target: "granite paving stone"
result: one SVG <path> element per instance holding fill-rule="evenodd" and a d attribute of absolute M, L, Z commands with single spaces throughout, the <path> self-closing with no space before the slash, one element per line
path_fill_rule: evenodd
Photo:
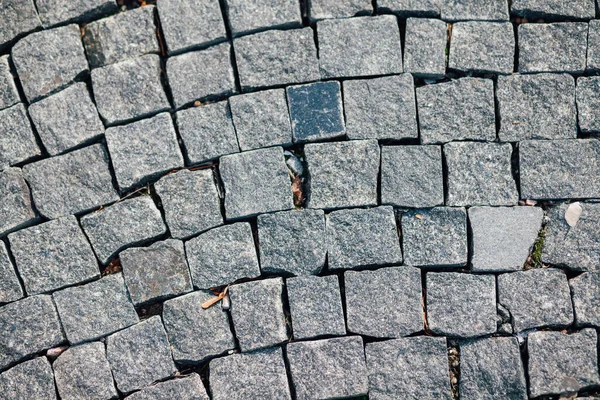
<path fill-rule="evenodd" d="M 263 1 L 255 0 L 225 0 L 225 7 L 231 31 L 233 36 L 237 36 L 267 29 L 280 28 L 291 28 L 302 27 L 301 9 L 297 1 L 289 0 L 271 0 L 267 3 Z"/>
<path fill-rule="evenodd" d="M 3 236 L 10 232 L 26 227 L 35 223 L 37 217 L 33 207 L 28 187 L 23 177 L 22 171 L 17 168 L 8 168 L 0 172 L 0 197 L 2 200 L 0 203 L 0 236 Z"/>
<path fill-rule="evenodd" d="M 490 21 L 505 21 L 509 20 L 509 6 L 507 0 L 445 0 L 441 8 L 441 19 L 449 21 L 479 20 Z"/>
<path fill-rule="evenodd" d="M 587 71 L 594 72 L 600 71 L 600 20 L 591 20 L 588 25 L 588 35 L 587 60 L 586 64 L 587 68 Z"/>
<path fill-rule="evenodd" d="M 361 15 L 370 15 L 373 11 L 373 4 L 368 0 L 310 0 L 308 3 L 308 16 L 312 22 L 324 19 L 339 18 L 346 18 Z"/>
<path fill-rule="evenodd" d="M 446 338 L 438 337 L 418 336 L 391 340 L 380 342 L 368 343 L 365 350 L 369 381 L 369 398 L 373 400 L 379 400 L 399 398 L 408 399 L 437 400 L 448 400 L 452 399 L 447 355 Z"/>
<path fill-rule="evenodd" d="M 129 198 L 81 218 L 81 224 L 94 249 L 97 256 L 103 265 L 108 263 L 112 257 L 121 250 L 132 245 L 140 244 L 160 236 L 167 231 L 160 212 L 150 196 L 144 195 L 133 198 Z"/>
<path fill-rule="evenodd" d="M 242 352 L 247 352 L 280 344 L 288 340 L 288 332 L 283 307 L 283 301 L 282 297 L 284 286 L 282 278 L 267 279 L 243 283 L 232 286 L 229 290 L 231 302 L 231 317 L 237 339 Z"/>
<path fill-rule="evenodd" d="M 195 373 L 178 378 L 158 383 L 143 389 L 128 396 L 126 400 L 171 400 L 175 398 L 179 400 L 209 400 L 206 390 L 199 375 Z"/>
<path fill-rule="evenodd" d="M 0 170 L 13 165 L 21 163 L 30 159 L 41 155 L 41 151 L 39 148 L 24 106 L 21 102 L 11 107 L 0 111 L 0 130 L 3 134 L 0 138 Z"/>
<path fill-rule="evenodd" d="M 377 0 L 377 7 L 378 11 L 391 12 L 400 16 L 401 17 L 436 17 L 440 15 L 444 0 Z"/>
<path fill-rule="evenodd" d="M 320 273 L 325 263 L 326 256 L 325 229 L 325 216 L 322 210 L 304 209 L 306 210 L 295 210 L 259 215 L 257 221 L 261 270 L 268 273 L 300 275 L 315 275 Z"/>
<path fill-rule="evenodd" d="M 14 266 L 11 260 L 10 260 L 8 251 L 4 242 L 0 242 L 0 303 L 6 303 L 15 301 L 23 297 L 25 294 L 22 288 Z"/>
<path fill-rule="evenodd" d="M 254 278 L 260 276 L 260 270 L 250 224 L 246 222 L 241 222 L 214 228 L 186 242 L 185 248 L 194 287 L 201 289 L 206 289 L 229 284 L 239 279 L 246 278 Z"/>
<path fill-rule="evenodd" d="M 582 77 L 577 79 L 576 99 L 577 97 L 577 113 L 579 126 L 582 133 L 588 134 L 592 133 L 596 134 L 600 132 L 600 77 Z"/>
<path fill-rule="evenodd" d="M 569 285 L 565 273 L 558 269 L 547 268 L 543 269 L 535 269 L 504 274 L 498 276 L 498 302 L 507 309 L 511 314 L 514 331 L 517 333 L 528 329 L 546 327 L 565 327 L 573 323 L 573 309 L 571 301 Z"/>
<path fill-rule="evenodd" d="M 349 80 L 343 82 L 344 103 L 344 113 L 346 121 L 346 133 L 349 139 L 388 139 L 397 140 L 418 138 L 418 134 L 415 93 L 413 77 L 409 74 L 400 74 L 402 75 L 360 80 Z"/>
<path fill-rule="evenodd" d="M 448 37 L 448 26 L 446 22 L 436 19 L 408 18 L 406 22 L 406 26 L 404 56 L 404 71 L 426 79 L 440 79 L 444 77 L 446 72 L 446 52 Z"/>
<path fill-rule="evenodd" d="M 393 207 L 387 206 L 382 206 L 369 209 L 351 209 L 334 211 L 326 215 L 326 240 L 328 252 L 328 264 L 329 270 L 335 270 L 361 267 L 366 266 L 401 264 L 403 259 Z"/>
<path fill-rule="evenodd" d="M 291 378 L 298 400 L 348 398 L 367 394 L 369 389 L 363 344 L 361 336 L 351 336 L 349 337 L 292 343 L 286 346 Z"/>
<path fill-rule="evenodd" d="M 589 20 L 595 18 L 595 4 L 593 0 L 572 0 L 566 3 L 559 0 L 513 0 L 511 6 L 511 13 L 518 16 L 533 19 L 555 19 L 559 18 L 568 19 Z"/>
<path fill-rule="evenodd" d="M 380 75 L 399 73 L 403 72 L 400 34 L 396 17 L 388 15 L 383 16 L 325 20 L 317 22 L 317 28 L 319 52 L 319 63 L 322 79 Z"/>
<path fill-rule="evenodd" d="M 15 260 L 17 269 L 28 294 L 34 294 L 51 291 L 90 280 L 99 277 L 99 270 L 97 261 L 90 245 L 74 216 L 70 216 L 50 221 L 11 233 L 8 237 L 12 253 Z"/>
<path fill-rule="evenodd" d="M 0 32 L 0 49 L 7 47 L 14 40 L 28 33 L 41 27 L 41 22 L 38 16 L 35 4 L 33 0 L 6 0 L 0 12 L 0 24 L 3 28 Z"/>
<path fill-rule="evenodd" d="M 7 108 L 19 102 L 20 98 L 15 82 L 14 77 L 12 74 L 9 63 L 9 55 L 4 56 L 0 57 L 0 110 Z M 0 20 L 2 18 L 0 15 Z"/>
<path fill-rule="evenodd" d="M 115 12 L 118 8 L 115 0 L 101 0 L 90 2 L 87 0 L 36 0 L 36 4 L 42 23 L 45 28 L 51 26 L 68 22 L 82 22 L 89 21 L 108 14 Z"/>
<path fill-rule="evenodd" d="M 297 340 L 302 339 L 312 339 L 323 336 L 345 336 L 346 330 L 339 281 L 337 276 L 326 276 L 322 277 L 312 276 L 301 276 L 287 279 L 286 284 L 292 324 L 293 338 Z"/>
<path fill-rule="evenodd" d="M 10 400 L 29 399 L 40 399 L 55 400 L 57 397 L 52 368 L 46 357 L 39 357 L 15 366 L 8 370 L 0 374 L 0 390 L 2 394 L 2 399 Z"/>
<path fill-rule="evenodd" d="M 577 326 L 589 326 L 600 327 L 600 272 L 586 272 L 578 276 L 569 280 L 573 302 L 575 317 L 575 322 Z"/>

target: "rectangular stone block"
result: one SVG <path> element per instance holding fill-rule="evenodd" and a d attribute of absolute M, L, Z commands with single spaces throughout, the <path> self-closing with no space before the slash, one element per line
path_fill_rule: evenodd
<path fill-rule="evenodd" d="M 291 28 L 302 27 L 301 9 L 297 1 L 291 0 L 271 0 L 267 2 L 258 0 L 225 0 L 224 4 L 228 19 L 230 28 L 233 36 L 237 36 L 267 29 L 282 28 Z"/>
<path fill-rule="evenodd" d="M 4 242 L 0 242 L 0 303 L 6 303 L 15 301 L 21 298 L 25 295 L 22 288 L 15 270 L 14 266 L 9 258 L 9 254 Z"/>
<path fill-rule="evenodd" d="M 586 272 L 568 281 L 572 295 L 575 317 L 575 322 L 577 326 L 587 326 L 600 327 L 600 272 Z"/>
<path fill-rule="evenodd" d="M 21 169 L 15 168 L 8 168 L 0 172 L 0 197 L 2 200 L 2 207 L 0 207 L 0 236 L 3 236 L 11 232 L 33 224 L 36 220 L 37 216 L 34 210 L 28 186 L 23 177 Z"/>
<path fill-rule="evenodd" d="M 446 72 L 446 51 L 448 39 L 448 25 L 443 21 L 435 19 L 409 18 L 406 22 L 406 26 L 404 56 L 404 71 L 425 79 L 440 79 L 444 77 Z"/>
<path fill-rule="evenodd" d="M 195 373 L 191 374 L 155 384 L 145 388 L 128 396 L 126 400 L 144 400 L 167 399 L 174 398 L 184 400 L 209 400 L 206 390 L 199 375 Z"/>
<path fill-rule="evenodd" d="M 509 21 L 509 5 L 507 0 L 446 0 L 441 7 L 441 19 L 448 21 L 478 20 L 489 21 Z"/>
<path fill-rule="evenodd" d="M 82 22 L 89 21 L 108 14 L 115 12 L 118 8 L 115 0 L 101 0 L 90 2 L 87 0 L 36 0 L 36 4 L 42 23 L 45 28 L 51 26 L 68 22 Z"/>
<path fill-rule="evenodd" d="M 444 0 L 377 0 L 377 10 L 379 11 L 390 12 L 398 15 L 401 17 L 439 17 Z"/>
<path fill-rule="evenodd" d="M 26 34 L 31 31 L 41 27 L 41 23 L 37 13 L 36 6 L 33 0 L 6 0 L 0 12 L 0 24 L 3 28 L 0 32 L 0 49 L 7 47 L 16 39 Z"/>
<path fill-rule="evenodd" d="M 579 127 L 584 134 L 596 134 L 600 132 L 600 78 L 596 77 L 581 77 L 577 79 L 576 99 L 577 97 L 577 112 Z"/>
<path fill-rule="evenodd" d="M 0 169 L 24 162 L 34 157 L 41 155 L 41 151 L 38 146 L 31 125 L 27 116 L 25 107 L 21 102 L 11 107 L 0 111 L 0 131 L 4 132 L 0 138 L 0 148 L 2 148 L 2 153 L 0 153 Z"/>
<path fill-rule="evenodd" d="M 0 57 L 0 110 L 7 108 L 19 102 L 20 98 L 9 64 L 9 55 Z M 2 16 L 0 16 L 0 21 L 2 20 Z"/>
<path fill-rule="evenodd" d="M 591 20 L 588 25 L 588 32 L 587 55 L 587 71 L 596 72 L 600 70 L 600 20 Z"/>
<path fill-rule="evenodd" d="M 513 0 L 511 6 L 511 12 L 515 15 L 531 19 L 574 19 L 589 20 L 595 18 L 595 4 L 593 0 L 572 0 L 567 3 L 565 3 L 560 0 Z"/>
<path fill-rule="evenodd" d="M 39 399 L 56 400 L 56 390 L 52 368 L 46 357 L 39 357 L 34 359 L 24 362 L 0 374 L 0 390 L 2 390 L 2 397 L 7 400 L 28 399 Z"/>

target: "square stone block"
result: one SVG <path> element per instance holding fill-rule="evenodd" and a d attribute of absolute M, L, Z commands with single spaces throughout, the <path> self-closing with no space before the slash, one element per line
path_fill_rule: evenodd
<path fill-rule="evenodd" d="M 35 223 L 37 216 L 34 210 L 28 186 L 24 179 L 21 169 L 17 168 L 8 168 L 0 172 L 0 197 L 2 201 L 0 208 L 0 237 L 15 230 L 21 229 Z"/>
<path fill-rule="evenodd" d="M 193 400 L 209 400 L 205 387 L 199 375 L 194 372 L 189 375 L 154 384 L 134 393 L 127 397 L 127 400 L 137 400 L 170 399 L 185 399 L 189 398 Z"/>
<path fill-rule="evenodd" d="M 577 326 L 589 326 L 600 327 L 600 272 L 585 272 L 569 281 L 574 306 L 575 320 Z"/>
<path fill-rule="evenodd" d="M 579 126 L 582 132 L 586 134 L 596 134 L 600 132 L 600 77 L 580 77 L 577 81 L 576 97 L 577 99 L 577 113 Z M 574 138 L 577 136 L 573 135 L 570 137 Z"/>
<path fill-rule="evenodd" d="M 84 22 L 99 18 L 100 16 L 111 14 L 119 9 L 115 0 L 99 0 L 91 2 L 87 0 L 36 0 L 36 5 L 44 28 L 51 26 L 68 22 Z"/>
<path fill-rule="evenodd" d="M 302 27 L 301 9 L 299 3 L 293 0 L 269 0 L 268 2 L 257 0 L 225 0 L 224 4 L 232 34 L 236 36 L 267 29 L 280 28 L 289 28 Z"/>
<path fill-rule="evenodd" d="M 16 39 L 26 34 L 31 31 L 41 27 L 41 23 L 37 13 L 36 6 L 33 0 L 6 0 L 0 12 L 0 24 L 3 28 L 0 32 L 0 49 L 6 48 Z"/>
<path fill-rule="evenodd" d="M 2 397 L 7 400 L 16 399 L 39 399 L 56 400 L 56 390 L 52 368 L 46 357 L 39 357 L 34 359 L 24 362 L 0 374 L 0 388 L 2 391 Z"/>
<path fill-rule="evenodd" d="M 492 21 L 509 21 L 509 5 L 507 0 L 455 0 L 447 1 L 443 3 L 441 10 L 441 19 L 449 21 L 475 20 Z"/>
<path fill-rule="evenodd" d="M 19 102 L 20 98 L 9 63 L 9 55 L 0 57 L 0 110 L 7 108 Z M 2 16 L 0 16 L 0 21 L 2 20 Z"/>
<path fill-rule="evenodd" d="M 21 102 L 11 107 L 0 111 L 0 131 L 4 132 L 0 138 L 0 147 L 2 151 L 0 154 L 0 169 L 17 164 L 19 164 L 32 158 L 41 155 L 41 151 L 39 148 L 24 106 Z"/>
<path fill-rule="evenodd" d="M 591 20 L 588 25 L 588 32 L 587 55 L 587 71 L 596 72 L 600 70 L 600 20 Z"/>
<path fill-rule="evenodd" d="M 565 4 L 559 0 L 512 0 L 511 12 L 516 15 L 527 18 L 534 19 L 578 19 L 587 20 L 595 18 L 595 4 L 593 0 L 572 0 Z"/>
<path fill-rule="evenodd" d="M 406 22 L 406 26 L 404 56 L 404 71 L 425 79 L 440 79 L 444 77 L 446 72 L 446 51 L 448 39 L 448 26 L 446 22 L 436 19 L 410 18 Z"/>
<path fill-rule="evenodd" d="M 14 266 L 10 258 L 4 242 L 0 242 L 0 303 L 7 303 L 15 301 L 23 297 L 25 294 L 22 288 Z"/>

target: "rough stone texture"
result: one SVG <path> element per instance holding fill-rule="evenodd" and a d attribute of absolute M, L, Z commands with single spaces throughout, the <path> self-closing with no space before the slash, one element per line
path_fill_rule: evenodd
<path fill-rule="evenodd" d="M 575 316 L 575 321 L 578 326 L 590 326 L 600 327 L 600 272 L 585 272 L 569 281 L 573 301 Z"/>
<path fill-rule="evenodd" d="M 520 24 L 518 30 L 519 56 L 519 73 L 554 72 L 583 73 L 586 68 L 588 23 L 555 23 L 545 24 L 538 23 L 534 24 Z"/>
<path fill-rule="evenodd" d="M 223 224 L 223 218 L 221 214 L 219 197 L 212 170 L 200 170 L 196 171 L 182 170 L 176 173 L 165 176 L 154 185 L 155 191 L 160 198 L 165 215 L 166 222 L 172 237 L 182 239 Z"/>
<path fill-rule="evenodd" d="M 472 248 L 471 265 L 473 271 L 488 272 L 497 272 L 521 270 L 527 260 L 540 231 L 545 212 L 539 207 L 471 207 L 468 212 L 471 231 L 471 244 Z"/>
<path fill-rule="evenodd" d="M 0 242 L 0 303 L 10 302 L 15 301 L 23 297 L 24 293 L 18 278 L 14 267 L 9 257 L 9 255 L 4 242 Z"/>
<path fill-rule="evenodd" d="M 511 314 L 514 331 L 517 333 L 528 329 L 544 327 L 564 327 L 570 325 L 573 321 L 573 309 L 571 301 L 569 285 L 565 273 L 557 269 L 535 269 L 526 271 L 522 271 L 499 275 L 497 279 L 498 283 L 498 302 L 507 309 Z"/>
<path fill-rule="evenodd" d="M 272 0 L 267 3 L 257 0 L 226 0 L 224 4 L 232 34 L 235 36 L 266 29 L 301 27 L 302 23 L 300 5 L 295 0 Z"/>
<path fill-rule="evenodd" d="M 402 207 L 423 208 L 443 205 L 444 201 L 442 155 L 440 146 L 383 146 L 381 152 L 381 203 Z"/>
<path fill-rule="evenodd" d="M 106 351 L 104 343 L 98 342 L 93 342 L 69 348 L 57 358 L 53 364 L 54 374 L 57 388 L 62 400 L 95 399 L 111 399 L 117 397 L 117 393 L 114 384 L 109 364 L 106 358 Z"/>
<path fill-rule="evenodd" d="M 127 400 L 170 400 L 174 399 L 183 400 L 209 400 L 206 390 L 199 375 L 194 372 L 188 375 L 156 384 L 143 389 L 127 397 Z"/>
<path fill-rule="evenodd" d="M 34 223 L 37 218 L 33 209 L 28 186 L 23 178 L 22 170 L 15 168 L 8 168 L 0 172 L 0 197 L 2 200 L 0 203 L 0 235 L 4 235 L 14 230 L 23 228 Z"/>
<path fill-rule="evenodd" d="M 180 150 L 176 133 L 169 113 L 162 113 L 151 118 L 139 121 L 126 125 L 108 128 L 105 135 L 108 149 L 110 153 L 111 160 L 119 187 L 122 192 L 133 189 L 160 175 L 184 165 L 184 160 Z"/>
<path fill-rule="evenodd" d="M 376 271 L 347 271 L 344 275 L 348 330 L 353 333 L 380 338 L 395 338 L 412 334 L 423 330 L 423 313 L 421 291 L 421 273 L 418 268 L 406 267 L 383 268 Z"/>
<path fill-rule="evenodd" d="M 576 91 L 578 119 L 580 129 L 584 133 L 596 133 L 600 132 L 600 77 L 582 77 L 577 79 L 577 89 Z"/>
<path fill-rule="evenodd" d="M 292 130 L 284 89 L 269 90 L 229 97 L 229 103 L 237 137 L 241 150 L 243 151 L 278 145 L 288 145 L 292 143 Z"/>
<path fill-rule="evenodd" d="M 443 143 L 459 140 L 475 140 L 494 141 L 496 137 L 494 94 L 494 84 L 491 79 L 471 78 L 464 78 L 448 82 L 423 86 L 416 89 L 421 138 L 422 144 Z"/>
<path fill-rule="evenodd" d="M 378 11 L 392 12 L 402 17 L 418 16 L 423 17 L 436 17 L 440 15 L 444 0 L 378 0 L 377 5 Z"/>
<path fill-rule="evenodd" d="M 344 136 L 345 132 L 343 105 L 339 81 L 320 82 L 286 88 L 287 98 L 289 108 L 294 142 L 316 141 Z"/>
<path fill-rule="evenodd" d="M 338 78 L 358 76 L 367 76 L 399 73 L 403 72 L 400 34 L 397 21 L 394 16 L 384 15 L 383 16 L 325 20 L 317 23 L 320 69 L 322 78 Z"/>
<path fill-rule="evenodd" d="M 190 164 L 197 164 L 217 158 L 222 155 L 239 152 L 239 148 L 229 106 L 227 101 L 215 103 L 180 111 L 176 113 L 176 121 L 179 132 L 183 140 L 183 145 L 185 149 L 186 157 Z"/>
<path fill-rule="evenodd" d="M 527 400 L 527 389 L 523 366 L 521 360 L 521 355 L 518 342 L 516 338 L 497 337 L 470 341 L 460 343 L 460 365 L 461 369 L 460 390 L 461 399 L 470 400 L 496 399 L 517 400 Z"/>
<path fill-rule="evenodd" d="M 585 329 L 578 333 L 566 334 L 559 332 L 534 332 L 529 335 L 527 345 L 529 356 L 529 364 L 528 371 L 530 385 L 529 389 L 531 397 L 536 397 L 548 394 L 557 394 L 565 392 L 575 392 L 584 387 L 600 384 L 600 378 L 598 373 L 597 352 L 597 332 L 591 329 Z"/>
<path fill-rule="evenodd" d="M 161 72 L 160 59 L 159 55 L 149 54 L 144 56 L 127 60 L 100 68 L 94 69 L 91 74 L 94 94 L 99 113 L 108 125 L 112 125 L 150 116 L 169 109 L 170 105 L 165 94 L 160 77 Z"/>
<path fill-rule="evenodd" d="M 0 33 L 0 49 L 2 49 L 15 39 L 41 26 L 34 1 L 32 0 L 25 1 L 21 0 L 7 0 L 3 2 L 3 6 L 0 12 L 0 26 L 2 26 Z"/>
<path fill-rule="evenodd" d="M 22 103 L 20 103 L 8 108 L 0 111 L 0 130 L 3 134 L 0 137 L 0 170 L 12 165 L 20 163 L 34 157 L 42 154 L 38 146 L 24 107 Z"/>
<path fill-rule="evenodd" d="M 109 170 L 108 155 L 103 145 L 97 144 L 62 155 L 42 160 L 23 167 L 23 174 L 31 188 L 32 196 L 38 211 L 47 218 L 56 218 L 88 211 L 102 205 L 118 200 L 119 196 L 113 186 L 111 174 Z"/>
<path fill-rule="evenodd" d="M 130 299 L 121 274 L 107 275 L 99 280 L 80 286 L 68 288 L 54 293 L 53 298 L 56 304 L 66 336 L 71 344 L 97 339 L 137 323 L 139 319 Z"/>
<path fill-rule="evenodd" d="M 591 20 L 588 25 L 587 69 L 587 70 L 592 72 L 596 72 L 600 71 L 600 20 Z"/>
<path fill-rule="evenodd" d="M 56 390 L 54 382 L 54 378 L 51 365 L 45 357 L 39 357 L 18 365 L 0 374 L 0 393 L 2 393 L 2 399 L 10 400 L 29 399 L 35 399 L 56 400 Z"/>
<path fill-rule="evenodd" d="M 574 139 L 572 140 L 556 140 L 548 141 L 536 140 L 519 142 L 520 185 L 522 198 L 531 199 L 591 198 L 600 198 L 600 165 L 598 161 L 600 154 L 600 141 L 593 139 Z"/>
<path fill-rule="evenodd" d="M 308 3 L 308 15 L 311 21 L 315 21 L 323 19 L 342 18 L 352 17 L 358 15 L 370 15 L 373 11 L 373 4 L 368 0 L 310 0 Z"/>
<path fill-rule="evenodd" d="M 409 74 L 362 80 L 349 80 L 343 82 L 344 104 L 344 113 L 346 121 L 346 132 L 349 139 L 392 139 L 396 140 L 418 138 L 418 134 L 415 93 L 413 77 Z"/>
<path fill-rule="evenodd" d="M 192 293 L 166 301 L 163 310 L 163 319 L 175 361 L 179 363 L 199 363 L 215 356 L 219 356 L 235 348 L 234 338 L 231 332 L 227 314 L 221 310 L 220 303 L 207 309 L 201 308 L 201 304 L 215 296 L 210 292 L 197 291 Z"/>
<path fill-rule="evenodd" d="M 475 275 L 451 272 L 437 273 L 430 272 L 426 275 L 427 305 L 427 319 L 430 331 L 435 334 L 459 337 L 473 337 L 492 334 L 496 332 L 496 284 L 494 275 Z"/>
<path fill-rule="evenodd" d="M 8 62 L 9 56 L 5 54 L 5 56 L 0 57 L 0 110 L 11 106 L 19 102 L 20 100 L 19 94 L 16 86 L 15 81 L 10 69 L 9 60 Z M 2 18 L 0 15 L 0 22 Z"/>
<path fill-rule="evenodd" d="M 104 133 L 104 128 L 95 105 L 92 101 L 85 83 L 77 83 L 60 92 L 31 105 L 28 110 L 37 132 L 43 143 L 44 147 L 50 155 L 56 155 L 64 152 L 72 148 L 80 146 L 93 140 Z"/>
<path fill-rule="evenodd" d="M 290 366 L 291 380 L 296 392 L 297 400 L 349 398 L 368 394 L 368 382 L 362 338 L 358 336 L 348 337 L 314 341 L 291 343 L 287 345 L 287 358 Z"/>
<path fill-rule="evenodd" d="M 246 222 L 241 222 L 212 229 L 186 242 L 185 249 L 194 286 L 200 289 L 206 289 L 232 283 L 238 279 L 247 278 L 254 278 L 260 275 L 259 265 L 250 225 Z"/>
<path fill-rule="evenodd" d="M 90 2 L 89 0 L 36 0 L 36 4 L 43 26 L 46 27 L 67 22 L 82 22 L 96 19 L 101 16 L 115 12 L 118 6 L 114 0 L 102 0 Z"/>
<path fill-rule="evenodd" d="M 292 324 L 293 338 L 297 340 L 314 338 L 327 335 L 342 336 L 346 334 L 346 329 L 338 276 L 332 276 L 319 277 L 313 276 L 303 276 L 287 279 L 286 284 Z"/>
<path fill-rule="evenodd" d="M 136 306 L 146 302 L 176 296 L 193 290 L 190 273 L 186 259 L 183 242 L 172 239 L 157 242 L 148 247 L 131 248 L 121 252 L 120 257 L 125 282 L 132 301 Z"/>
<path fill-rule="evenodd" d="M 157 9 L 167 50 L 170 55 L 188 50 L 193 48 L 212 44 L 226 40 L 226 30 L 218 0 L 157 0 Z"/>
<path fill-rule="evenodd" d="M 445 77 L 446 67 L 446 61 L 447 33 L 448 25 L 444 21 L 433 19 L 409 18 L 406 22 L 406 27 L 404 55 L 404 71 L 409 72 L 416 76 L 428 79 L 439 79 Z"/>
<path fill-rule="evenodd" d="M 505 21 L 509 20 L 508 0 L 445 0 L 441 10 L 441 18 L 448 21 L 473 20 L 496 21 Z"/>
<path fill-rule="evenodd" d="M 251 216 L 263 213 L 290 209 L 294 207 L 291 185 L 282 147 L 274 147 L 245 152 L 237 154 L 225 156 L 220 159 L 219 169 L 225 190 L 225 211 L 227 220 Z"/>
<path fill-rule="evenodd" d="M 47 222 L 12 233 L 8 237 L 17 268 L 28 294 L 34 294 L 51 291 L 90 280 L 99 276 L 98 264 L 91 247 L 74 216 L 70 216 Z"/>
<path fill-rule="evenodd" d="M 406 265 L 430 267 L 458 267 L 466 265 L 468 256 L 467 223 L 467 216 L 464 208 L 437 207 L 430 209 L 414 210 L 403 213 L 401 218 L 402 238 L 405 261 Z"/>
<path fill-rule="evenodd" d="M 364 266 L 398 264 L 402 263 L 402 255 L 393 207 L 383 206 L 369 209 L 352 209 L 335 211 L 326 215 L 326 240 L 328 252 L 328 264 L 329 270 L 335 270 L 353 268 Z"/>
<path fill-rule="evenodd" d="M 595 18 L 595 4 L 593 0 L 571 0 L 567 3 L 560 0 L 512 0 L 511 13 L 520 16 L 532 19 L 553 19 L 560 18 L 589 20 Z"/>
<path fill-rule="evenodd" d="M 508 141 L 512 142 L 529 139 L 568 139 L 577 137 L 577 112 L 575 104 L 575 81 L 573 77 L 567 74 L 537 74 L 533 75 L 515 75 L 498 77 L 496 94 L 498 102 L 500 124 L 499 137 L 501 141 Z"/>
<path fill-rule="evenodd" d="M 11 55 L 25 95 L 30 103 L 68 86 L 74 79 L 88 72 L 88 65 L 81 40 L 80 31 L 78 25 L 70 25 L 50 30 L 34 33 L 21 40 L 12 48 Z"/>
<path fill-rule="evenodd" d="M 326 257 L 325 230 L 325 218 L 323 210 L 300 210 L 285 211 L 272 214 L 264 214 L 259 216 L 257 221 L 260 257 L 262 271 L 270 273 L 288 273 L 294 275 L 305 275 L 318 274 L 324 266 Z"/>
<path fill-rule="evenodd" d="M 235 39 L 234 44 L 235 54 L 242 90 L 248 89 L 313 81 L 319 79 L 318 59 L 312 29 L 308 27 L 306 28 L 282 31 L 278 30 L 273 30 Z"/>
<path fill-rule="evenodd" d="M 47 295 L 37 295 L 24 298 L 15 302 L 4 305 L 0 309 L 0 347 L 2 351 L 0 355 L 0 370 L 10 366 L 24 358 L 62 343 L 64 339 L 58 315 L 51 296 Z"/>
<path fill-rule="evenodd" d="M 213 360 L 209 363 L 210 373 L 210 385 L 213 400 L 248 399 L 292 400 L 291 398 L 282 351 L 279 347 L 274 349 L 246 354 L 237 354 Z"/>
<path fill-rule="evenodd" d="M 464 142 L 465 143 L 449 143 L 444 146 L 444 153 L 448 169 L 447 182 L 447 197 L 446 204 L 452 206 L 483 205 L 499 206 L 506 205 L 516 205 L 520 196 L 512 175 L 511 162 L 512 146 L 508 144 Z M 521 180 L 521 190 L 523 190 L 523 180 Z M 524 198 L 528 197 L 522 193 Z"/>
<path fill-rule="evenodd" d="M 97 256 L 103 264 L 108 263 L 115 254 L 124 248 L 150 240 L 159 236 L 167 231 L 159 211 L 150 196 L 143 195 L 138 197 L 127 199 L 91 214 L 84 216 L 81 220 L 81 224 L 93 247 Z"/>
<path fill-rule="evenodd" d="M 362 140 L 357 141 L 316 144 L 309 144 L 304 147 L 305 156 L 310 176 L 310 187 L 308 203 L 308 207 L 326 209 L 362 206 L 377 206 L 377 187 L 380 159 L 378 142 L 374 140 Z"/>
<path fill-rule="evenodd" d="M 458 22 L 453 25 L 448 68 L 465 72 L 511 74 L 514 68 L 515 38 L 512 24 L 508 22 L 500 23 L 492 22 L 475 21 L 471 22 Z M 478 0 L 473 0 L 474 5 Z"/>
<path fill-rule="evenodd" d="M 369 398 L 373 400 L 396 399 L 448 400 L 452 399 L 447 355 L 446 338 L 419 336 L 372 343 L 368 343 L 365 350 L 369 381 Z"/>
<path fill-rule="evenodd" d="M 166 65 L 168 78 L 175 106 L 179 108 L 196 100 L 212 99 L 229 95 L 236 92 L 234 71 L 231 62 L 231 46 L 226 42 L 200 51 L 192 52 L 169 58 Z"/>
<path fill-rule="evenodd" d="M 275 278 L 238 284 L 230 287 L 231 309 L 231 316 L 239 346 L 243 352 L 251 351 L 280 344 L 288 340 L 288 335 L 283 306 L 282 293 L 284 285 L 282 278 Z"/>
<path fill-rule="evenodd" d="M 127 393 L 145 386 L 174 374 L 177 370 L 173 362 L 168 338 L 159 316 L 154 316 L 148 319 L 112 335 L 107 338 L 107 357 L 118 388 L 122 393 Z"/>

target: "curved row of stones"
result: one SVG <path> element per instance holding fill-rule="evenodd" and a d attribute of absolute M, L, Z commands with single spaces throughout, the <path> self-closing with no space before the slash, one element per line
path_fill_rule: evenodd
<path fill-rule="evenodd" d="M 159 0 L 157 4 L 118 13 L 114 1 L 8 0 L 0 11 L 0 51 L 11 54 L 0 57 L 0 371 L 1 399 L 163 399 L 328 399 L 367 396 L 371 399 L 532 398 L 599 387 L 596 331 L 600 326 L 600 203 L 600 144 L 594 137 L 600 130 L 600 78 L 592 76 L 600 67 L 600 29 L 593 0 L 555 1 L 513 0 L 510 9 L 506 0 L 378 0 L 375 11 L 370 0 L 313 0 L 305 7 L 294 1 L 225 0 L 223 11 L 216 0 Z M 231 284 L 231 312 L 199 306 L 214 295 L 208 289 Z M 567 22 L 540 23 L 508 22 L 509 16 Z M 120 263 L 123 272 L 110 273 Z"/>

